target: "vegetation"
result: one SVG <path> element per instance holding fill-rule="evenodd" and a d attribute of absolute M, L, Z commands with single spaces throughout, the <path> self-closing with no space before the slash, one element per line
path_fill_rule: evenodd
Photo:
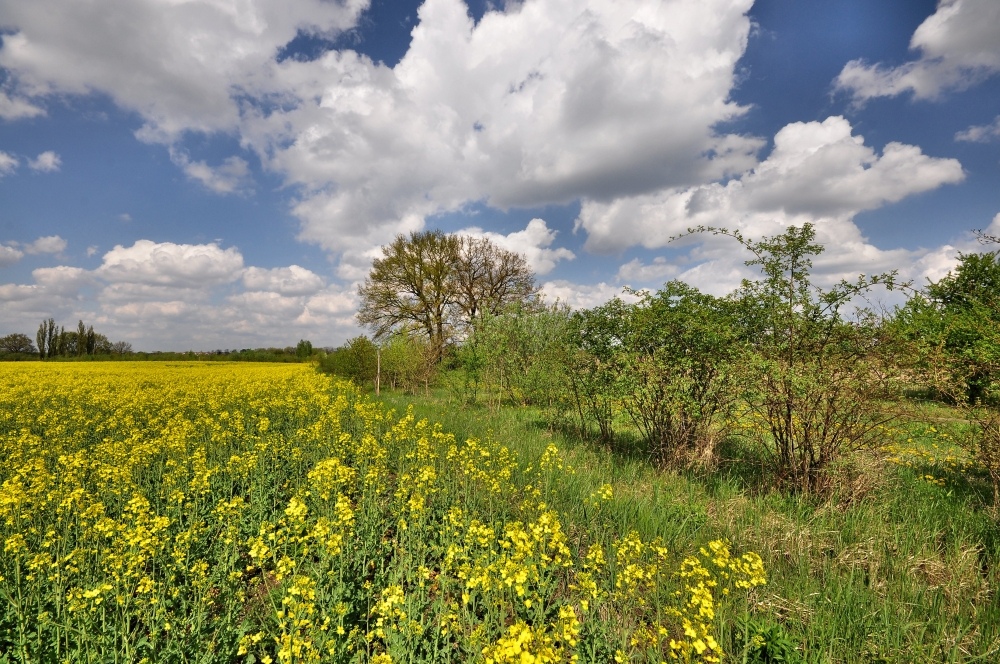
<path fill-rule="evenodd" d="M 696 541 L 729 540 L 735 549 L 760 553 L 769 582 L 750 595 L 747 618 L 722 617 L 720 627 L 729 662 L 891 663 L 988 662 L 1000 657 L 1000 603 L 995 590 L 1000 579 L 1000 531 L 990 507 L 985 471 L 963 445 L 970 425 L 948 407 L 922 403 L 882 431 L 881 446 L 868 453 L 858 453 L 837 468 L 833 493 L 821 498 L 773 489 L 772 471 L 750 436 L 733 436 L 719 443 L 713 468 L 698 466 L 663 472 L 648 462 L 643 447 L 624 445 L 631 431 L 623 423 L 618 449 L 610 449 L 594 438 L 582 438 L 573 429 L 547 429 L 544 410 L 532 406 L 491 410 L 486 403 L 464 404 L 443 386 L 431 397 L 398 393 L 383 397 L 398 410 L 413 406 L 417 417 L 443 415 L 444 427 L 459 439 L 492 435 L 530 457 L 554 443 L 575 473 L 556 487 L 548 502 L 572 523 L 586 519 L 592 509 L 589 498 L 603 482 L 612 486 L 613 499 L 600 504 L 609 516 L 610 527 L 635 528 L 644 539 L 661 537 L 671 551 L 686 550 Z"/>
<path fill-rule="evenodd" d="M 26 334 L 13 333 L 0 338 L 0 360 L 13 361 L 34 359 L 64 361 L 91 360 L 210 361 L 265 362 L 313 362 L 316 357 L 325 355 L 324 350 L 314 348 L 309 340 L 300 340 L 296 346 L 232 350 L 227 349 L 204 352 L 166 352 L 162 351 L 138 352 L 133 350 L 131 343 L 125 341 L 111 342 L 105 335 L 95 332 L 92 326 L 85 326 L 83 320 L 78 321 L 77 330 L 67 330 L 62 326 L 57 326 L 54 319 L 50 318 L 40 323 L 36 336 L 37 348 Z"/>
<path fill-rule="evenodd" d="M 66 330 L 64 326 L 56 326 L 54 319 L 50 318 L 41 322 L 36 335 L 37 350 L 40 359 L 59 357 L 92 357 L 97 355 L 122 357 L 131 353 L 131 345 L 127 342 L 111 342 L 105 335 L 94 332 L 93 326 L 86 326 L 82 320 L 78 321 L 77 330 Z"/>
<path fill-rule="evenodd" d="M 32 356 L 36 352 L 31 340 L 27 335 L 19 333 L 13 333 L 0 338 L 0 357 L 8 358 L 6 357 L 21 359 Z"/>
<path fill-rule="evenodd" d="M 852 320 L 845 319 L 842 308 L 877 285 L 892 289 L 896 286 L 894 273 L 859 278 L 853 283 L 843 282 L 825 291 L 813 285 L 811 277 L 811 257 L 824 251 L 815 241 L 815 231 L 809 223 L 800 228 L 792 226 L 781 235 L 752 242 L 736 232 L 707 228 L 696 230 L 732 236 L 755 256 L 746 265 L 759 265 L 764 279 L 745 283 L 734 295 L 736 309 L 744 319 L 744 332 L 750 349 L 740 359 L 746 366 L 744 401 L 751 415 L 759 419 L 767 433 L 757 441 L 771 451 L 779 481 L 804 492 L 825 491 L 825 471 L 847 452 L 877 445 L 883 428 L 892 418 L 883 405 L 901 395 L 902 385 L 897 367 L 898 352 L 881 319 L 868 311 L 856 311 Z"/>
<path fill-rule="evenodd" d="M 887 321 L 861 310 L 849 318 L 841 310 L 856 297 L 877 286 L 896 287 L 894 274 L 866 277 L 825 290 L 815 288 L 810 277 L 811 257 L 822 251 L 809 225 L 758 241 L 750 241 L 733 232 L 708 228 L 696 230 L 731 235 L 753 254 L 747 264 L 760 266 L 763 279 L 745 284 L 728 298 L 714 298 L 676 281 L 655 293 L 636 293 L 639 300 L 631 304 L 618 299 L 588 311 L 573 312 L 516 307 L 484 319 L 458 357 L 465 365 L 468 400 L 475 401 L 479 394 L 504 395 L 511 403 L 543 405 L 553 426 L 575 419 L 578 432 L 597 431 L 602 442 L 614 448 L 623 442 L 615 429 L 625 423 L 639 434 L 642 445 L 657 465 L 711 464 L 712 451 L 737 423 L 749 418 L 759 422 L 756 446 L 768 453 L 776 484 L 804 493 L 828 491 L 827 471 L 850 452 L 877 445 L 881 429 L 894 415 L 884 405 L 902 396 L 901 346 Z"/>
<path fill-rule="evenodd" d="M 664 532 L 672 527 L 651 515 L 682 521 L 707 512 L 712 533 L 760 552 L 775 576 L 766 605 L 776 612 L 777 622 L 751 617 L 730 627 L 756 635 L 743 652 L 746 661 L 988 661 L 1000 654 L 1000 607 L 995 592 L 1000 511 L 1000 304 L 996 296 L 1000 275 L 997 253 L 963 254 L 954 273 L 914 293 L 905 307 L 887 314 L 853 307 L 875 288 L 907 288 L 891 272 L 817 289 L 811 277 L 812 258 L 823 250 L 809 225 L 754 242 L 726 229 L 701 228 L 690 231 L 724 234 L 743 244 L 762 273 L 726 298 L 711 298 L 680 282 L 585 311 L 515 305 L 481 319 L 471 334 L 441 365 L 438 399 L 403 400 L 447 415 L 447 426 L 468 436 L 501 429 L 505 439 L 525 440 L 545 433 L 584 457 L 594 477 L 620 476 L 622 463 L 633 470 L 632 518 Z M 671 511 L 669 496 L 698 494 L 681 515 Z M 559 504 L 570 513 L 586 499 L 568 489 Z M 915 638 L 899 630 L 908 623 L 928 626 Z"/>
<path fill-rule="evenodd" d="M 356 388 L 294 365 L 38 364 L 0 369 L 0 538 L 4 547 L 0 571 L 0 652 L 6 661 L 307 662 L 475 661 L 496 662 L 718 661 L 741 640 L 724 626 L 751 617 L 748 600 L 767 579 L 759 556 L 720 539 L 693 539 L 681 549 L 635 531 L 612 510 L 616 489 L 607 483 L 593 487 L 584 517 L 572 521 L 549 502 L 577 475 L 556 444 L 524 456 L 494 439 L 458 439 L 410 411 L 400 416 L 359 395 Z"/>
<path fill-rule="evenodd" d="M 929 285 L 923 293 L 910 300 L 900 313 L 896 324 L 917 351 L 911 364 L 926 386 L 940 397 L 956 406 L 962 418 L 975 424 L 966 433 L 965 445 L 989 473 L 992 485 L 994 509 L 1000 510 L 1000 263 L 997 252 L 977 254 L 962 254 L 956 269 L 938 282 Z"/>
<path fill-rule="evenodd" d="M 361 305 L 357 320 L 373 329 L 376 340 L 386 338 L 394 332 L 416 330 L 425 335 L 438 360 L 442 358 L 447 344 L 470 330 L 481 315 L 500 311 L 505 305 L 530 299 L 538 291 L 524 257 L 497 247 L 489 239 L 449 235 L 436 230 L 397 236 L 393 243 L 382 248 L 383 257 L 374 260 L 371 272 L 359 290 Z"/>
<path fill-rule="evenodd" d="M 305 362 L 375 392 L 406 415 L 393 415 L 349 385 L 296 367 L 129 367 L 148 395 L 120 397 L 113 368 L 75 366 L 94 394 L 75 388 L 77 376 L 48 363 L 10 369 L 4 432 L 0 524 L 12 567 L 0 567 L 0 588 L 13 604 L 0 618 L 0 645 L 17 661 L 86 658 L 182 660 L 185 652 L 206 652 L 204 660 L 297 661 L 515 661 L 974 662 L 1000 657 L 1000 302 L 1000 252 L 963 253 L 954 272 L 912 294 L 905 306 L 881 314 L 853 306 L 877 288 L 909 288 L 889 272 L 819 289 L 812 278 L 812 259 L 824 250 L 809 225 L 755 241 L 727 229 L 697 228 L 688 232 L 726 235 L 742 245 L 761 274 L 726 297 L 713 297 L 677 281 L 581 312 L 540 302 L 523 259 L 483 241 L 431 232 L 396 238 L 363 285 L 360 319 L 376 333 L 321 351 L 305 340 L 289 348 L 150 355 L 149 359 L 230 359 Z M 86 359 L 92 330 L 65 331 L 49 319 L 37 334 L 39 356 Z M 24 355 L 26 335 L 8 335 L 0 343 L 10 360 Z M 146 545 L 129 524 L 155 523 Z M 113 445 L 127 439 L 135 460 Z M 90 466 L 65 466 L 78 453 Z"/>

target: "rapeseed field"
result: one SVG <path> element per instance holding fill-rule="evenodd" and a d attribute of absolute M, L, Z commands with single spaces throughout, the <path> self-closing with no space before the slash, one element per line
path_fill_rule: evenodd
<path fill-rule="evenodd" d="M 636 532 L 610 541 L 599 531 L 601 505 L 613 496 L 608 484 L 592 497 L 596 519 L 586 525 L 572 523 L 546 503 L 546 492 L 571 472 L 554 444 L 538 459 L 520 459 L 499 440 L 460 440 L 425 419 L 389 411 L 351 386 L 301 365 L 104 363 L 0 364 L 0 662 L 520 662 L 718 662 L 726 658 L 718 638 L 721 607 L 734 616 L 766 578 L 760 557 L 716 540 L 695 551 L 669 551 L 661 540 L 643 541 Z"/>

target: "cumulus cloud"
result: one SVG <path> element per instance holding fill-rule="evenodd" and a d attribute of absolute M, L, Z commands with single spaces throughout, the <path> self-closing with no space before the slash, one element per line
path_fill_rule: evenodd
<path fill-rule="evenodd" d="M 254 146 L 266 146 L 261 160 L 293 181 L 311 187 L 293 211 L 302 221 L 302 238 L 334 251 L 363 250 L 400 232 L 399 219 L 417 219 L 479 200 L 498 208 L 565 202 L 583 196 L 606 199 L 704 179 L 747 167 L 759 141 L 716 134 L 711 127 L 744 111 L 728 100 L 735 65 L 746 47 L 749 2 L 676 0 L 664 3 L 593 1 L 583 3 L 515 2 L 473 24 L 460 0 L 428 0 L 421 8 L 409 52 L 392 70 L 349 52 L 331 53 L 313 63 L 285 63 L 282 73 L 300 86 L 298 106 L 246 124 Z"/>
<path fill-rule="evenodd" d="M 997 116 L 991 124 L 971 126 L 963 131 L 956 133 L 955 140 L 960 141 L 985 143 L 1000 138 L 1000 116 Z"/>
<path fill-rule="evenodd" d="M 211 191 L 221 194 L 228 194 L 246 192 L 252 190 L 249 167 L 247 161 L 237 156 L 232 156 L 225 159 L 222 164 L 216 167 L 209 166 L 205 161 L 192 161 L 186 153 L 171 148 L 170 153 L 172 161 L 181 168 L 187 177 L 199 183 Z"/>
<path fill-rule="evenodd" d="M 911 38 L 910 49 L 919 52 L 916 59 L 896 67 L 872 64 L 859 60 L 848 62 L 835 81 L 835 86 L 850 93 L 856 101 L 911 93 L 915 99 L 936 99 L 947 91 L 965 89 L 1000 71 L 1000 4 L 993 0 L 940 0 L 936 11 L 919 26 Z"/>
<path fill-rule="evenodd" d="M 236 5 L 208 1 L 112 0 L 65 5 L 54 0 L 0 0 L 0 13 L 14 32 L 4 37 L 0 61 L 26 99 L 101 91 L 145 120 L 139 137 L 173 146 L 178 166 L 191 178 L 222 194 L 248 189 L 246 160 L 235 156 L 216 166 L 186 154 L 178 147 L 189 132 L 229 132 L 301 193 L 292 210 L 301 221 L 300 238 L 343 256 L 340 276 L 351 279 L 369 259 L 370 251 L 399 233 L 422 229 L 426 216 L 480 202 L 502 208 L 567 202 L 582 197 L 600 201 L 695 183 L 743 171 L 754 163 L 760 140 L 717 132 L 714 128 L 746 111 L 730 100 L 736 65 L 747 45 L 751 0 L 589 0 L 573 3 L 538 0 L 506 3 L 474 24 L 462 0 L 428 0 L 422 4 L 408 53 L 392 68 L 349 50 L 333 51 L 314 61 L 276 60 L 275 54 L 300 31 L 331 36 L 354 25 L 368 1 L 247 0 Z"/>
<path fill-rule="evenodd" d="M 117 246 L 104 254 L 101 266 L 92 270 L 64 265 L 34 269 L 32 283 L 0 285 L 0 327 L 32 331 L 41 318 L 55 317 L 57 321 L 82 319 L 110 338 L 129 340 L 137 349 L 207 350 L 232 347 L 288 346 L 305 337 L 319 346 L 336 345 L 361 332 L 353 318 L 357 305 L 353 286 L 326 285 L 321 277 L 297 265 L 276 268 L 244 267 L 242 254 L 235 248 L 223 249 L 216 244 L 182 245 L 141 240 L 129 247 Z"/>
<path fill-rule="evenodd" d="M 17 169 L 19 162 L 17 158 L 10 154 L 2 151 L 0 151 L 0 178 L 12 174 Z"/>
<path fill-rule="evenodd" d="M 750 231 L 751 235 L 771 234 L 788 225 L 812 222 L 819 225 L 837 223 L 844 235 L 832 237 L 842 244 L 855 234 L 850 229 L 854 215 L 942 185 L 961 181 L 965 176 L 958 160 L 927 157 L 915 146 L 889 142 L 880 156 L 859 137 L 852 134 L 850 123 L 842 117 L 831 117 L 822 122 L 791 123 L 776 133 L 773 152 L 757 166 L 725 184 L 712 183 L 686 188 L 669 188 L 653 194 L 618 199 L 608 203 L 585 201 L 576 225 L 588 232 L 587 247 L 593 251 L 614 252 L 639 244 L 651 249 L 666 246 L 670 239 L 694 225 L 735 226 Z"/>
<path fill-rule="evenodd" d="M 67 246 L 67 241 L 57 235 L 40 237 L 31 243 L 23 246 L 24 253 L 35 255 L 40 254 L 57 254 L 65 250 Z"/>
<path fill-rule="evenodd" d="M 24 255 L 24 253 L 15 247 L 6 245 L 0 245 L 0 267 L 6 267 L 17 263 Z"/>
<path fill-rule="evenodd" d="M 329 2 L 322 0 L 249 0 L 238 2 L 151 0 L 104 0 L 82 3 L 53 0 L 0 0 L 0 14 L 7 29 L 0 52 L 0 65 L 12 75 L 26 104 L 55 93 L 86 94 L 96 90 L 110 95 L 119 106 L 140 113 L 145 123 L 139 134 L 143 139 L 171 143 L 185 131 L 230 131 L 238 127 L 242 90 L 256 90 L 266 85 L 277 52 L 300 33 L 333 36 L 354 25 L 368 0 Z"/>
<path fill-rule="evenodd" d="M 37 286 L 16 284 L 2 284 L 0 287 L 0 301 L 8 304 L 33 300 L 39 293 L 39 289 Z"/>
<path fill-rule="evenodd" d="M 104 255 L 102 264 L 96 271 L 101 278 L 111 282 L 175 288 L 199 288 L 205 285 L 216 285 L 235 281 L 243 272 L 243 255 L 235 248 L 222 249 L 217 244 L 195 245 L 153 242 L 148 240 L 139 240 L 130 247 L 118 245 Z"/>
<path fill-rule="evenodd" d="M 676 277 L 680 271 L 679 266 L 670 262 L 664 257 L 658 256 L 650 263 L 646 263 L 636 258 L 620 266 L 616 276 L 617 281 L 627 284 L 647 284 L 667 281 Z"/>
<path fill-rule="evenodd" d="M 61 164 L 61 158 L 53 151 L 46 151 L 41 153 L 34 159 L 29 160 L 28 164 L 31 169 L 38 172 L 55 172 L 59 171 Z"/>
<path fill-rule="evenodd" d="M 17 120 L 45 115 L 45 110 L 20 97 L 12 97 L 0 89 L 0 119 L 7 120 Z"/>
<path fill-rule="evenodd" d="M 269 269 L 250 267 L 245 270 L 242 276 L 244 286 L 251 291 L 268 291 L 287 296 L 310 295 L 316 293 L 324 287 L 324 281 L 320 276 L 309 270 L 296 265 L 292 265 L 288 267 Z"/>
<path fill-rule="evenodd" d="M 353 289 L 346 289 L 336 286 L 331 286 L 308 298 L 306 302 L 307 312 L 312 315 L 323 314 L 342 317 L 346 315 L 352 317 L 358 306 L 358 301 L 356 293 Z"/>
<path fill-rule="evenodd" d="M 286 296 L 276 292 L 249 291 L 231 296 L 228 301 L 237 306 L 245 313 L 245 317 L 251 321 L 259 323 L 271 317 L 279 317 L 284 320 L 293 319 L 302 312 L 303 305 L 299 298 Z"/>
<path fill-rule="evenodd" d="M 584 201 L 576 224 L 587 233 L 586 246 L 593 251 L 615 253 L 636 245 L 652 249 L 665 247 L 693 226 L 725 227 L 753 238 L 781 234 L 788 226 L 812 223 L 826 251 L 813 262 L 825 283 L 911 265 L 923 252 L 878 249 L 864 238 L 854 221 L 855 215 L 965 178 L 959 161 L 926 156 L 915 146 L 889 142 L 880 155 L 853 132 L 846 119 L 834 116 L 822 122 L 792 123 L 778 131 L 771 154 L 757 166 L 726 183 L 712 183 L 686 188 L 668 188 L 654 194 L 619 199 L 608 203 Z M 648 264 L 635 260 L 620 267 L 618 278 L 623 282 L 648 284 L 662 276 L 677 277 L 716 294 L 727 292 L 757 273 L 741 265 L 747 257 L 738 243 L 731 239 L 702 234 L 672 244 L 688 251 L 674 272 L 665 260 Z"/>
<path fill-rule="evenodd" d="M 548 228 L 544 219 L 536 218 L 530 221 L 524 230 L 513 232 L 507 235 L 486 231 L 477 227 L 461 230 L 461 234 L 487 238 L 498 246 L 509 251 L 523 255 L 530 269 L 539 276 L 551 272 L 559 260 L 572 260 L 576 255 L 569 249 L 560 247 L 550 248 L 556 238 L 557 231 Z"/>
<path fill-rule="evenodd" d="M 554 280 L 542 284 L 540 290 L 547 302 L 564 304 L 573 309 L 584 309 L 596 307 L 616 297 L 629 302 L 637 301 L 637 297 L 624 291 L 623 287 L 601 282 L 594 284 L 580 284 L 565 280 Z"/>
<path fill-rule="evenodd" d="M 117 246 L 104 255 L 102 265 L 91 272 L 59 274 L 68 283 L 74 277 L 84 285 L 90 279 L 99 286 L 98 301 L 102 315 L 121 329 L 120 336 L 162 348 L 168 348 L 177 326 L 183 326 L 186 338 L 202 347 L 287 345 L 301 338 L 313 337 L 318 343 L 338 343 L 358 331 L 352 317 L 356 307 L 352 292 L 345 287 L 327 286 L 319 275 L 298 265 L 274 268 L 244 267 L 242 254 L 235 248 L 222 249 L 217 244 L 183 245 L 140 240 L 130 247 Z M 52 289 L 55 272 L 36 275 L 36 283 Z"/>
<path fill-rule="evenodd" d="M 75 296 L 81 288 L 94 283 L 93 277 L 90 271 L 76 267 L 66 266 L 58 266 L 54 267 L 33 269 L 32 274 L 37 285 L 45 289 L 47 293 L 53 293 L 66 296 Z"/>

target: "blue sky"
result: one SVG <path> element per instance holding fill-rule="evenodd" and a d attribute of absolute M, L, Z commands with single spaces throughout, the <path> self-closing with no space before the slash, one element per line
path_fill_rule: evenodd
<path fill-rule="evenodd" d="M 993 0 L 526 0 L 522 2 L 342 0 L 94 0 L 0 0 L 0 334 L 34 331 L 50 315 L 69 328 L 79 319 L 140 349 L 180 350 L 293 345 L 300 337 L 330 347 L 364 331 L 354 324 L 358 286 L 380 248 L 398 234 L 428 228 L 485 235 L 527 256 L 547 297 L 582 307 L 596 305 L 629 287 L 655 288 L 676 277 L 719 295 L 750 275 L 738 246 L 722 238 L 694 238 L 672 244 L 669 238 L 696 224 L 727 226 L 752 237 L 777 234 L 790 224 L 814 223 L 827 250 L 815 263 L 820 282 L 895 269 L 918 284 L 945 275 L 959 252 L 977 250 L 971 229 L 1000 230 L 1000 4 Z"/>

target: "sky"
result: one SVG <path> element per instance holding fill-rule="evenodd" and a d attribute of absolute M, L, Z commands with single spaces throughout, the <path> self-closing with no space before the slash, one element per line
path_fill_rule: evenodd
<path fill-rule="evenodd" d="M 723 227 L 756 239 L 811 222 L 826 250 L 813 261 L 818 285 L 894 270 L 918 287 L 947 274 L 961 253 L 980 250 L 973 229 L 1000 234 L 1000 1 L 984 0 L 306 0 L 0 0 L 0 334 L 34 334 L 43 318 L 74 328 L 78 320 L 139 350 L 211 350 L 295 345 L 336 346 L 365 331 L 356 324 L 357 290 L 382 248 L 399 235 L 427 229 L 478 235 L 525 255 L 547 300 L 591 308 L 629 288 L 657 288 L 674 278 L 721 296 L 755 275 L 744 249 L 730 238 L 701 235 L 672 239 L 697 224 Z M 901 296 L 876 294 L 887 307 Z"/>

